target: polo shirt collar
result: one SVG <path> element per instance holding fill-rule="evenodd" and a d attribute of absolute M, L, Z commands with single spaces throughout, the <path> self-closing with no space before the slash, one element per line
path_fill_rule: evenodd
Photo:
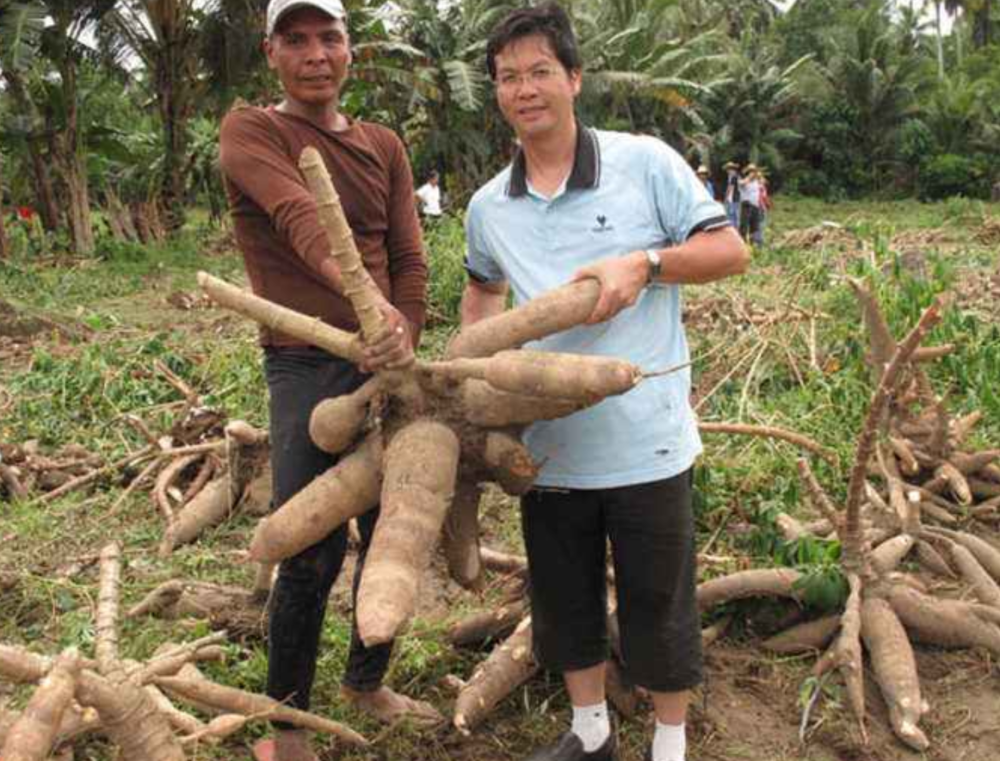
<path fill-rule="evenodd" d="M 577 138 L 573 168 L 566 182 L 565 190 L 582 189 L 592 189 L 598 187 L 600 174 L 600 150 L 596 134 L 577 120 Z M 519 148 L 513 159 L 507 193 L 509 197 L 514 198 L 528 195 L 526 159 L 523 149 Z"/>

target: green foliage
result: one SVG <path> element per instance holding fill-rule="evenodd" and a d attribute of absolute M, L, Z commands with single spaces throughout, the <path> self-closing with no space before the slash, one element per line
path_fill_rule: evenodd
<path fill-rule="evenodd" d="M 973 158 L 952 154 L 941 154 L 930 158 L 920 169 L 921 196 L 927 200 L 939 200 L 953 196 L 988 197 L 988 186 L 984 167 Z"/>
<path fill-rule="evenodd" d="M 450 324 L 457 324 L 462 293 L 467 279 L 464 263 L 465 259 L 465 240 L 462 220 L 450 215 L 445 215 L 441 219 L 424 224 L 425 246 L 428 257 L 428 265 L 432 274 L 428 293 L 429 313 L 435 322 L 442 320 Z"/>
<path fill-rule="evenodd" d="M 46 11 L 43 5 L 32 0 L 17 2 L 10 0 L 0 0 L 0 58 L 4 67 L 20 70 L 27 68 L 38 51 L 41 40 L 41 35 L 45 25 Z"/>
<path fill-rule="evenodd" d="M 804 574 L 793 587 L 802 595 L 802 600 L 807 607 L 826 613 L 841 611 L 849 593 L 849 587 L 840 566 L 832 562 L 828 562 L 824 564 L 806 568 Z"/>
<path fill-rule="evenodd" d="M 98 430 L 132 410 L 146 408 L 175 398 L 175 393 L 165 381 L 149 376 L 153 359 L 159 359 L 185 375 L 189 363 L 168 347 L 165 335 L 159 334 L 136 343 L 113 339 L 87 345 L 77 354 L 62 358 L 40 347 L 32 357 L 32 372 L 13 379 L 9 386 L 18 398 L 15 413 L 21 422 L 21 429 L 13 432 L 19 439 L 38 438 L 48 445 L 73 440 L 80 429 Z"/>

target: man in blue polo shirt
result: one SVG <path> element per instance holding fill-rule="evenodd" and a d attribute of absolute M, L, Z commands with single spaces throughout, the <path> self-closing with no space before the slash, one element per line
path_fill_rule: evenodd
<path fill-rule="evenodd" d="M 654 138 L 588 129 L 576 121 L 573 104 L 580 90 L 582 66 L 570 22 L 560 6 L 554 3 L 513 11 L 490 36 L 486 61 L 500 108 L 522 145 L 511 165 L 478 191 L 469 205 L 467 224 L 469 281 L 462 300 L 463 325 L 503 311 L 509 286 L 519 304 L 572 279 L 597 278 L 602 293 L 587 324 L 545 339 L 533 348 L 623 357 L 651 371 L 686 363 L 688 351 L 682 326 L 679 283 L 707 282 L 744 271 L 749 254 L 725 215 L 680 155 Z M 701 447 L 689 400 L 690 375 L 684 371 L 642 382 L 634 390 L 564 419 L 532 425 L 524 438 L 542 469 L 535 488 L 521 500 L 522 526 L 530 567 L 534 648 L 542 665 L 563 674 L 573 708 L 572 728 L 528 761 L 606 761 L 617 757 L 617 742 L 609 723 L 603 684 L 607 653 L 605 571 L 607 541 L 612 545 L 623 656 L 628 677 L 652 693 L 657 722 L 648 757 L 654 761 L 684 761 L 685 719 L 690 690 L 701 680 L 699 618 L 695 598 L 695 559 L 690 470 Z"/>

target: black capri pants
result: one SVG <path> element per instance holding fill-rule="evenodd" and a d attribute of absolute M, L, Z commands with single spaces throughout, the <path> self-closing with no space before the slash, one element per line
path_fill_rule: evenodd
<path fill-rule="evenodd" d="M 275 510 L 338 460 L 317 448 L 310 439 L 307 426 L 313 408 L 323 399 L 350 393 L 367 379 L 353 364 L 311 347 L 265 348 L 265 371 L 269 394 L 271 457 L 273 477 L 273 506 Z M 270 598 L 269 627 L 268 695 L 305 711 L 309 708 L 322 627 L 330 590 L 341 569 L 347 549 L 347 529 L 346 524 L 295 556 L 282 561 Z M 358 691 L 370 691 L 379 688 L 391 657 L 392 642 L 365 648 L 354 623 L 343 683 Z M 353 578 L 353 593 L 356 597 L 365 558 L 378 515 L 377 507 L 357 519 L 362 541 Z M 274 721 L 275 726 L 286 728 L 290 726 Z"/>
<path fill-rule="evenodd" d="M 606 661 L 608 655 L 606 572 L 607 545 L 610 540 L 615 576 L 624 671 L 631 682 L 656 692 L 677 692 L 696 687 L 702 679 L 700 617 L 696 601 L 696 555 L 691 497 L 691 471 L 660 481 L 617 488 L 590 490 L 534 489 L 521 500 L 522 528 L 529 564 L 534 650 L 539 663 L 553 672 L 582 670 Z"/>

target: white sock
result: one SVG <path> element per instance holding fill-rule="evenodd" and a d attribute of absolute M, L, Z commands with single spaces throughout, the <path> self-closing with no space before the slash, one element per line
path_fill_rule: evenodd
<path fill-rule="evenodd" d="M 606 701 L 595 705 L 581 707 L 573 706 L 573 717 L 571 731 L 582 740 L 585 752 L 590 753 L 600 748 L 610 735 L 610 725 L 607 705 Z"/>
<path fill-rule="evenodd" d="M 664 724 L 656 720 L 652 749 L 652 761 L 685 761 L 686 745 L 686 735 L 684 722 L 678 725 Z"/>

